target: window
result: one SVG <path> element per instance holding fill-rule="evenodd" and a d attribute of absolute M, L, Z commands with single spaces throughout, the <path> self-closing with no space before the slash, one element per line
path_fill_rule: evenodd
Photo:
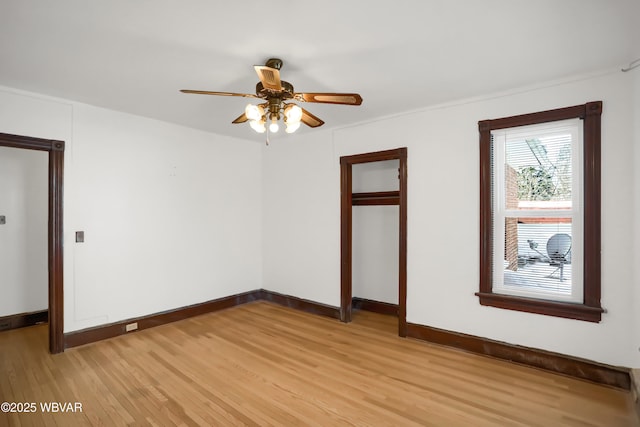
<path fill-rule="evenodd" d="M 518 116 L 479 122 L 480 141 L 480 289 L 477 294 L 482 305 L 596 322 L 601 321 L 600 290 L 600 130 L 601 102 L 593 102 L 582 105 Z"/>
<path fill-rule="evenodd" d="M 583 295 L 581 276 L 582 253 L 571 249 L 582 247 L 582 214 L 579 194 L 582 186 L 580 161 L 582 142 L 579 118 L 536 125 L 495 130 L 491 132 L 492 163 L 491 167 L 493 263 L 492 273 L 493 293 L 581 303 Z"/>

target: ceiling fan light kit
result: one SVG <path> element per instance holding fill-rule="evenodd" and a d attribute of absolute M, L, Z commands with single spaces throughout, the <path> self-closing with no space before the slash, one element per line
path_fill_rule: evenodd
<path fill-rule="evenodd" d="M 233 121 L 234 124 L 243 123 L 248 121 L 252 129 L 259 133 L 267 132 L 267 121 L 269 132 L 276 133 L 280 128 L 278 121 L 283 118 L 286 133 L 293 133 L 300 127 L 301 123 L 313 128 L 322 126 L 325 122 L 297 105 L 288 101 L 292 100 L 300 102 L 323 103 L 349 105 L 361 105 L 362 97 L 356 93 L 296 93 L 292 84 L 280 79 L 280 72 L 283 62 L 277 58 L 268 59 L 264 66 L 253 66 L 260 80 L 256 86 L 256 95 L 251 94 L 224 92 L 217 92 L 182 89 L 182 93 L 228 96 L 235 96 L 261 99 L 267 101 L 260 104 L 247 104 L 244 113 Z"/>

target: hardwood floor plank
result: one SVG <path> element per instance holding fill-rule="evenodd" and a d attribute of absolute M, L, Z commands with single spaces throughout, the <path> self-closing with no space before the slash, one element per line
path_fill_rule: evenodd
<path fill-rule="evenodd" d="M 355 310 L 350 325 L 266 302 L 255 302 L 67 350 L 63 354 L 48 355 L 46 325 L 0 332 L 0 402 L 81 402 L 82 413 L 38 412 L 26 414 L 0 414 L 0 425 L 5 426 L 117 426 L 132 425 L 165 426 L 296 425 L 315 426 L 338 425 L 405 426 L 639 426 L 629 392 L 420 341 L 396 337 L 397 318 Z"/>

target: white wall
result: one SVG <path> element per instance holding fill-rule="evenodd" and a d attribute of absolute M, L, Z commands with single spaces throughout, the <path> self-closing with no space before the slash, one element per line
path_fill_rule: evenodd
<path fill-rule="evenodd" d="M 0 88 L 0 132 L 62 140 L 66 141 L 64 196 L 64 314 L 65 332 L 185 306 L 262 287 L 261 222 L 261 145 L 252 142 L 224 137 L 153 120 L 76 103 Z M 78 230 L 85 231 L 85 243 L 74 243 L 74 233 Z"/>
<path fill-rule="evenodd" d="M 277 229 L 265 229 L 265 287 L 284 289 L 289 293 L 332 305 L 339 306 L 339 156 L 408 146 L 408 270 L 407 321 L 585 358 L 615 365 L 631 366 L 638 362 L 628 343 L 640 344 L 631 326 L 636 319 L 633 303 L 634 259 L 631 223 L 636 220 L 631 181 L 633 174 L 633 102 L 630 77 L 617 71 L 598 76 L 583 77 L 494 96 L 426 109 L 331 132 L 318 133 L 282 143 L 274 142 L 264 157 L 264 186 L 269 194 L 264 203 L 264 224 L 277 223 Z M 604 101 L 602 161 L 602 304 L 607 310 L 599 324 L 480 306 L 474 292 L 478 291 L 478 234 L 478 121 L 580 104 L 596 100 Z M 290 198 L 297 206 L 293 212 L 280 208 Z M 314 204 L 301 211 L 306 203 Z"/>
<path fill-rule="evenodd" d="M 48 267 L 47 263 L 48 191 L 48 153 L 34 150 L 23 150 L 7 147 L 0 147 L 0 215 L 6 216 L 6 224 L 0 226 L 0 291 L 2 295 L 0 299 L 0 317 L 9 315 L 25 313 L 48 309 Z"/>
<path fill-rule="evenodd" d="M 263 203 L 263 287 L 269 290 L 335 306 L 339 304 L 340 262 L 340 237 L 339 233 L 340 219 L 339 165 L 334 163 L 330 132 L 319 129 L 303 136 L 282 134 L 272 138 L 269 146 L 263 149 L 263 177 L 262 181 Z"/>
<path fill-rule="evenodd" d="M 394 304 L 398 304 L 399 241 L 399 206 L 353 206 L 352 211 L 352 296 Z M 399 190 L 398 172 L 399 160 L 384 161 L 356 164 L 352 165 L 352 192 L 370 192 Z"/>
<path fill-rule="evenodd" d="M 399 275 L 399 206 L 353 206 L 352 211 L 352 296 L 377 301 L 398 304 Z"/>
<path fill-rule="evenodd" d="M 354 164 L 352 167 L 352 192 L 359 192 L 399 191 L 399 160 L 388 160 L 382 161 Z"/>

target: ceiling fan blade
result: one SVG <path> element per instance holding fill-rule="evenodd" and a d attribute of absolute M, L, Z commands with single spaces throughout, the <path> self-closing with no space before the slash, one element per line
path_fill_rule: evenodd
<path fill-rule="evenodd" d="M 248 119 L 245 113 L 244 113 L 241 115 L 232 122 L 234 124 L 244 123 L 244 122 L 248 121 Z"/>
<path fill-rule="evenodd" d="M 254 98 L 258 98 L 258 96 L 251 94 L 238 93 L 226 92 L 204 91 L 198 90 L 191 90 L 183 89 L 179 92 L 190 94 L 202 94 L 207 95 L 230 96 L 245 97 Z"/>
<path fill-rule="evenodd" d="M 356 93 L 297 93 L 293 96 L 296 100 L 308 102 L 319 103 L 341 104 L 348 105 L 360 105 L 362 102 L 362 97 Z"/>
<path fill-rule="evenodd" d="M 266 66 L 262 66 L 256 65 L 254 68 L 259 78 L 262 83 L 264 88 L 276 91 L 282 91 L 282 88 L 279 71 L 278 69 Z"/>
<path fill-rule="evenodd" d="M 302 114 L 301 121 L 302 122 L 308 126 L 313 128 L 318 127 L 324 124 L 324 121 L 315 116 L 306 110 L 304 109 L 300 109 L 302 110 Z"/>

